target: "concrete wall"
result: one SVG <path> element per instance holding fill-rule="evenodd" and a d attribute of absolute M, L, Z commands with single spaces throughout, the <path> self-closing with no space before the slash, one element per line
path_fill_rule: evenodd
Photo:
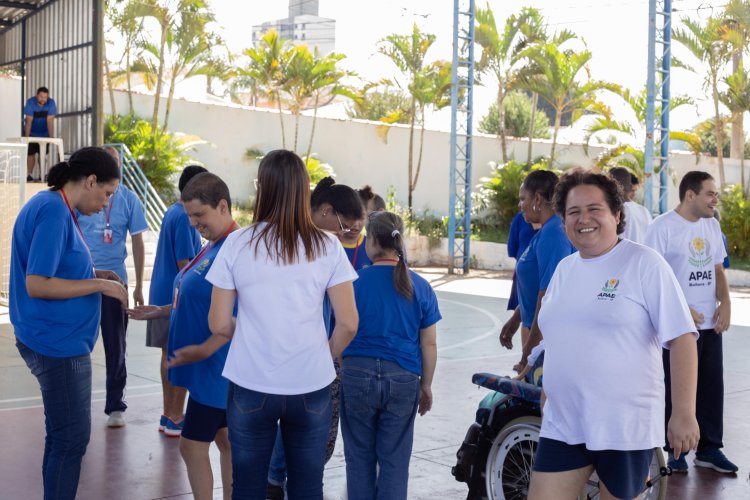
<path fill-rule="evenodd" d="M 4 75 L 0 75 L 0 142 L 5 142 L 6 138 L 19 137 L 22 133 L 22 126 L 21 79 Z"/>

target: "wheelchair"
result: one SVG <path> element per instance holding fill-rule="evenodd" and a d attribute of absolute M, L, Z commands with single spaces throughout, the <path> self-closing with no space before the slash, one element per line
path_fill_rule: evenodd
<path fill-rule="evenodd" d="M 457 453 L 457 462 L 451 472 L 457 481 L 467 483 L 469 490 L 466 500 L 523 500 L 527 498 L 532 469 L 538 443 L 541 424 L 541 409 L 540 405 L 543 353 L 536 362 L 526 381 L 521 381 L 488 373 L 475 373 L 472 378 L 472 383 L 492 390 L 480 403 L 476 413 L 475 421 L 471 424 Z M 666 497 L 667 477 L 673 472 L 667 466 L 661 449 L 655 448 L 648 477 L 639 499 L 652 500 L 662 500 Z M 594 472 L 579 496 L 579 500 L 590 500 L 599 499 L 599 481 Z"/>

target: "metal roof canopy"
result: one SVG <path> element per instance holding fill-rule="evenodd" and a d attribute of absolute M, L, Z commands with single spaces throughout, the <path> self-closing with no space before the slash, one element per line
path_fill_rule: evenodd
<path fill-rule="evenodd" d="M 51 97 L 56 101 L 58 109 L 55 131 L 57 136 L 62 138 L 68 151 L 75 151 L 81 147 L 102 143 L 103 120 L 102 91 L 102 48 L 103 0 L 0 0 L 0 68 L 15 66 L 22 79 L 20 100 L 22 109 L 27 99 L 36 94 L 36 89 L 43 86 L 49 88 Z M 23 116 L 19 116 L 19 129 L 22 133 Z"/>

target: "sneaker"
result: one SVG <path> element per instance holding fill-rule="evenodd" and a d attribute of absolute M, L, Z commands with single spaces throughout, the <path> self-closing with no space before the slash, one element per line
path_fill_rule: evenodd
<path fill-rule="evenodd" d="M 160 418 L 158 429 L 158 431 L 163 433 L 165 430 L 166 424 L 167 426 L 168 417 L 164 415 L 161 415 Z"/>
<path fill-rule="evenodd" d="M 285 496 L 284 495 L 284 490 L 282 486 L 276 485 L 271 483 L 267 483 L 266 500 L 284 500 Z"/>
<path fill-rule="evenodd" d="M 672 452 L 669 452 L 667 465 L 671 468 L 673 473 L 682 473 L 686 474 L 689 468 L 688 464 L 686 460 L 686 454 L 684 453 L 680 455 L 679 459 L 675 458 Z"/>
<path fill-rule="evenodd" d="M 109 414 L 109 417 L 107 423 L 107 427 L 112 428 L 124 427 L 126 423 L 124 417 L 124 412 L 120 411 L 114 411 Z"/>
<path fill-rule="evenodd" d="M 34 180 L 32 176 L 31 175 L 27 175 L 26 181 L 28 182 L 32 182 Z"/>
<path fill-rule="evenodd" d="M 171 437 L 179 437 L 182 431 L 184 422 L 184 418 L 181 418 L 177 423 L 168 417 L 167 420 L 164 431 L 164 435 Z"/>
<path fill-rule="evenodd" d="M 718 472 L 731 474 L 737 472 L 738 468 L 735 464 L 728 460 L 721 450 L 717 448 L 697 453 L 694 461 L 694 465 L 700 467 L 710 468 Z"/>

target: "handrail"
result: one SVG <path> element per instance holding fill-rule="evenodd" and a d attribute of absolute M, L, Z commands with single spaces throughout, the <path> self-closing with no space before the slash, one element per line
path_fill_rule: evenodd
<path fill-rule="evenodd" d="M 122 143 L 104 144 L 115 149 L 119 152 L 122 169 L 122 182 L 137 195 L 142 205 L 149 228 L 157 233 L 160 229 L 162 220 L 167 208 L 160 196 L 149 181 L 126 145 Z"/>

